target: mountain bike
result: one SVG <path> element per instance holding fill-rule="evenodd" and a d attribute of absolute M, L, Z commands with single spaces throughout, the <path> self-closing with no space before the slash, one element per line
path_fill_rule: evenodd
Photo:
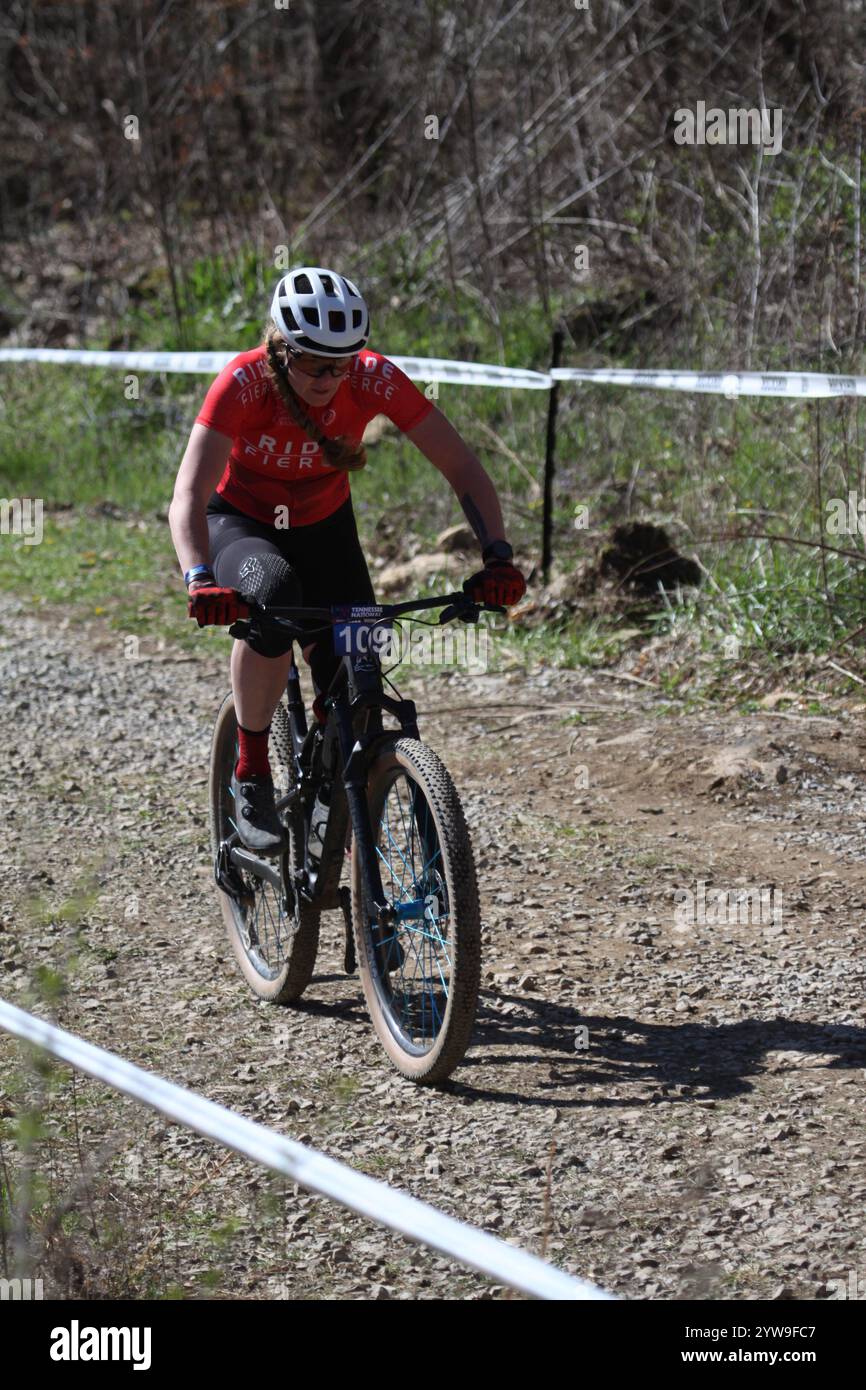
<path fill-rule="evenodd" d="M 462 1060 L 474 1029 L 481 970 L 481 930 L 477 880 L 470 836 L 454 782 L 436 753 L 420 740 L 415 702 L 387 693 L 381 660 L 394 636 L 393 622 L 406 613 L 442 608 L 438 622 L 477 622 L 481 611 L 504 613 L 506 609 L 474 602 L 461 592 L 389 605 L 266 608 L 240 593 L 249 613 L 228 629 L 235 638 L 275 625 L 303 644 L 329 631 L 341 662 L 323 700 L 326 722 L 308 728 L 295 659 L 272 721 L 270 747 L 278 814 L 287 830 L 287 849 L 272 858 L 259 857 L 240 842 L 229 783 L 238 754 L 236 717 L 231 693 L 222 702 L 213 733 L 209 781 L 210 821 L 215 874 L 225 923 L 240 970 L 257 996 L 275 1004 L 296 1004 L 313 977 L 322 911 L 342 909 L 345 937 L 343 968 L 350 974 L 358 967 L 371 1022 L 394 1067 L 419 1084 L 441 1084 Z"/>

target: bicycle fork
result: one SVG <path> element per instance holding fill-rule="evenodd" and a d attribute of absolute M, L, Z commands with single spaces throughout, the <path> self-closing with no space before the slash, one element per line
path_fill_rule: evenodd
<path fill-rule="evenodd" d="M 389 928 L 394 925 L 397 915 L 393 907 L 387 903 L 382 883 L 367 799 L 367 749 L 374 740 L 381 737 L 381 732 L 354 734 L 348 698 L 344 690 L 334 697 L 334 709 L 342 759 L 342 777 L 351 821 L 352 831 L 358 850 L 366 902 L 379 928 Z"/>

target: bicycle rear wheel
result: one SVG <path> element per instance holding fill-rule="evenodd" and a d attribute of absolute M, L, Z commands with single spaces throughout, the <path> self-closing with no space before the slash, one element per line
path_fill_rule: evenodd
<path fill-rule="evenodd" d="M 470 836 L 454 784 L 438 756 L 419 740 L 397 737 L 384 744 L 368 773 L 368 804 L 385 897 L 398 913 L 397 922 L 382 938 L 367 907 L 357 839 L 352 842 L 352 908 L 359 969 L 368 1008 L 378 1037 L 399 1072 L 419 1083 L 436 1084 L 445 1080 L 463 1058 L 474 1028 L 481 972 L 481 927 L 476 875 Z"/>
<path fill-rule="evenodd" d="M 318 947 L 319 910 L 293 893 L 289 867 L 303 861 L 302 817 L 289 817 L 290 847 L 281 858 L 268 861 L 279 872 L 280 884 L 259 878 L 245 868 L 233 866 L 241 890 L 240 901 L 218 888 L 222 913 L 230 941 L 241 972 L 256 995 L 270 1003 L 288 1004 L 298 1001 L 313 975 Z M 234 803 L 229 784 L 237 757 L 237 722 L 232 694 L 228 694 L 220 707 L 213 734 L 209 778 L 209 795 L 212 850 L 215 857 L 221 843 L 235 830 Z"/>

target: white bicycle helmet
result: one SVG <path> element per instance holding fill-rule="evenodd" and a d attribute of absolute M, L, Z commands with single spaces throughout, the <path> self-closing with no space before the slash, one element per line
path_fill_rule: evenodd
<path fill-rule="evenodd" d="M 271 317 L 291 348 L 313 354 L 325 356 L 348 356 L 364 347 L 369 337 L 369 315 L 367 305 L 355 286 L 333 270 L 319 267 L 296 267 L 281 278 L 276 287 L 271 306 Z"/>

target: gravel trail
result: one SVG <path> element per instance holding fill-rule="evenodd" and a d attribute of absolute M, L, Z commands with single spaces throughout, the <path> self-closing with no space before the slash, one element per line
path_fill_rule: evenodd
<path fill-rule="evenodd" d="M 840 701 L 818 718 L 787 711 L 685 713 L 650 688 L 599 672 L 414 675 L 400 689 L 418 701 L 422 734 L 452 771 L 472 831 L 483 894 L 484 985 L 474 1049 L 444 1091 L 420 1091 L 391 1071 L 371 1031 L 358 979 L 342 974 L 342 917 L 325 913 L 317 975 L 298 1009 L 259 1004 L 238 974 L 220 919 L 207 843 L 206 774 L 211 722 L 228 681 L 228 639 L 203 640 L 199 658 L 180 658 L 143 640 L 136 660 L 121 636 L 101 627 L 50 624 L 6 598 L 0 629 L 0 701 L 7 744 L 0 899 L 0 993 L 24 1003 L 35 969 L 48 966 L 67 981 L 58 1020 L 82 1036 L 631 1298 L 827 1298 L 839 1284 L 866 1294 L 864 1197 L 866 831 L 862 715 Z M 76 1146 L 89 1155 L 111 1136 L 117 1152 L 104 1162 L 127 1241 L 123 1259 L 138 1288 L 224 1298 L 504 1298 L 506 1291 L 270 1175 L 80 1078 L 75 1087 Z M 49 1126 L 61 1171 L 73 1130 L 68 1072 L 53 1102 Z M 15 1116 L 18 1046 L 0 1037 L 0 1115 Z M 752 891 L 713 921 L 714 893 Z"/>

